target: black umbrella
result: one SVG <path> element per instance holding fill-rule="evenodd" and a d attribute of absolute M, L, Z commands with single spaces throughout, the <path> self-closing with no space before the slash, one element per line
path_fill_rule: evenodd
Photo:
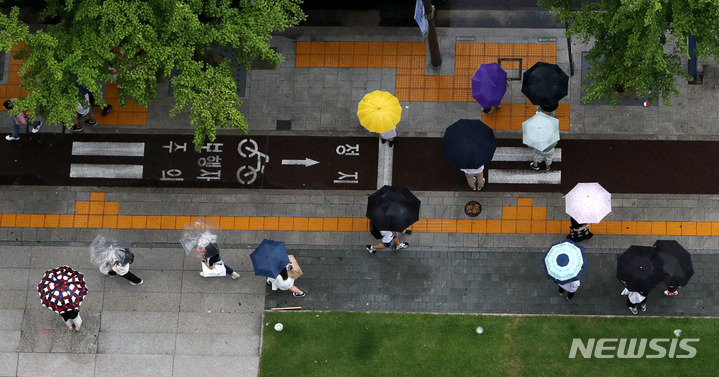
<path fill-rule="evenodd" d="M 375 226 L 382 230 L 389 231 L 403 231 L 419 219 L 419 213 L 421 201 L 406 188 L 401 188 L 385 185 L 380 190 L 369 196 L 366 215 Z"/>
<path fill-rule="evenodd" d="M 618 257 L 617 266 L 617 278 L 622 281 L 627 288 L 631 291 L 647 293 L 661 281 L 663 276 L 663 262 L 653 247 L 633 245 Z"/>
<path fill-rule="evenodd" d="M 445 158 L 459 169 L 476 169 L 486 164 L 491 161 L 497 147 L 497 141 L 493 130 L 488 126 L 479 120 L 462 119 L 449 126 L 446 130 L 442 140 L 442 147 Z"/>
<path fill-rule="evenodd" d="M 669 286 L 685 286 L 693 275 L 694 272 L 690 253 L 685 249 L 675 240 L 657 240 L 653 246 L 659 256 L 663 262 L 663 268 L 664 274 L 663 281 Z"/>
<path fill-rule="evenodd" d="M 524 73 L 521 92 L 527 96 L 527 97 L 534 105 L 543 106 L 547 108 L 555 108 L 560 99 L 564 98 L 568 93 L 568 84 L 569 78 L 557 64 L 551 64 L 542 62 L 538 62 Z"/>

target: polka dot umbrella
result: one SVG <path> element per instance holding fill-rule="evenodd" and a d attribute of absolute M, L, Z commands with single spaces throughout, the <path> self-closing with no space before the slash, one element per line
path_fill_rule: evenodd
<path fill-rule="evenodd" d="M 67 266 L 58 267 L 47 271 L 38 285 L 38 290 L 42 305 L 57 313 L 62 313 L 78 308 L 86 295 L 88 291 L 85 283 L 83 274 Z"/>

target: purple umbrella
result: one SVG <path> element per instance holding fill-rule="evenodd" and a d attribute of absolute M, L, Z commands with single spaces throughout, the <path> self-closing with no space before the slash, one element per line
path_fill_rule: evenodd
<path fill-rule="evenodd" d="M 507 73 L 496 63 L 488 63 L 480 66 L 472 78 L 472 97 L 484 108 L 488 108 L 500 105 L 502 99 L 507 89 Z"/>

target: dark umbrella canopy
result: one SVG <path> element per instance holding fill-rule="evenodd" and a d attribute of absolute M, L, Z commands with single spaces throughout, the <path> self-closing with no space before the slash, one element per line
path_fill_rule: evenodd
<path fill-rule="evenodd" d="M 653 247 L 633 245 L 618 257 L 617 266 L 617 278 L 622 281 L 627 288 L 632 291 L 647 293 L 663 280 L 663 264 L 662 259 L 658 256 L 656 251 Z"/>
<path fill-rule="evenodd" d="M 462 119 L 449 126 L 446 130 L 442 140 L 442 148 L 445 158 L 452 164 L 460 169 L 476 169 L 486 164 L 492 160 L 497 146 L 497 141 L 493 130 L 488 126 L 479 120 Z"/>
<path fill-rule="evenodd" d="M 482 64 L 477 70 L 471 79 L 472 87 L 472 96 L 483 108 L 487 108 L 500 105 L 502 99 L 507 89 L 507 73 L 496 63 Z"/>
<path fill-rule="evenodd" d="M 57 268 L 46 271 L 37 288 L 41 301 L 42 305 L 55 312 L 60 314 L 78 308 L 86 295 L 88 291 L 85 283 L 83 274 L 67 266 Z"/>
<path fill-rule="evenodd" d="M 569 78 L 558 65 L 542 62 L 538 62 L 523 74 L 522 90 L 521 90 L 534 105 L 543 106 L 547 108 L 555 108 L 560 99 L 564 98 L 568 93 L 568 84 Z"/>
<path fill-rule="evenodd" d="M 421 201 L 406 188 L 401 188 L 385 185 L 380 190 L 369 196 L 366 215 L 375 226 L 381 230 L 388 231 L 403 231 L 416 222 L 419 218 L 419 214 Z"/>
<path fill-rule="evenodd" d="M 669 286 L 685 286 L 693 275 L 694 272 L 690 253 L 685 249 L 675 240 L 657 240 L 653 247 L 663 262 L 663 269 L 664 273 L 663 282 Z"/>
<path fill-rule="evenodd" d="M 256 276 L 264 276 L 274 278 L 276 278 L 280 273 L 290 262 L 284 242 L 264 239 L 261 243 L 250 255 L 254 270 Z"/>

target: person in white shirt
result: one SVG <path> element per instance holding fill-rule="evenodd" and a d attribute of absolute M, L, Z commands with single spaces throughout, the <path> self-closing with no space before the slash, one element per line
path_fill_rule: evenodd
<path fill-rule="evenodd" d="M 473 190 L 478 191 L 482 189 L 485 183 L 485 180 L 483 176 L 484 165 L 483 165 L 476 169 L 461 169 L 465 174 L 468 184 Z"/>
<path fill-rule="evenodd" d="M 290 290 L 294 297 L 303 297 L 307 294 L 301 290 L 294 285 L 295 279 L 289 277 L 288 273 L 287 268 L 284 268 L 276 278 L 267 278 L 267 283 L 271 285 L 273 291 L 280 289 L 284 291 L 286 290 Z"/>
<path fill-rule="evenodd" d="M 366 249 L 370 254 L 374 254 L 377 249 L 381 249 L 390 248 L 394 244 L 397 250 L 405 249 L 410 245 L 404 242 L 400 242 L 399 237 L 399 232 L 387 231 L 379 231 L 382 236 L 382 240 L 380 244 L 374 245 L 367 245 Z M 411 230 L 407 230 L 402 234 L 411 234 Z"/>
<path fill-rule="evenodd" d="M 566 291 L 567 293 L 566 299 L 571 300 L 578 289 L 580 285 L 580 280 L 575 280 L 577 281 L 574 281 L 562 284 L 558 284 L 559 288 L 559 295 L 563 295 Z"/>

